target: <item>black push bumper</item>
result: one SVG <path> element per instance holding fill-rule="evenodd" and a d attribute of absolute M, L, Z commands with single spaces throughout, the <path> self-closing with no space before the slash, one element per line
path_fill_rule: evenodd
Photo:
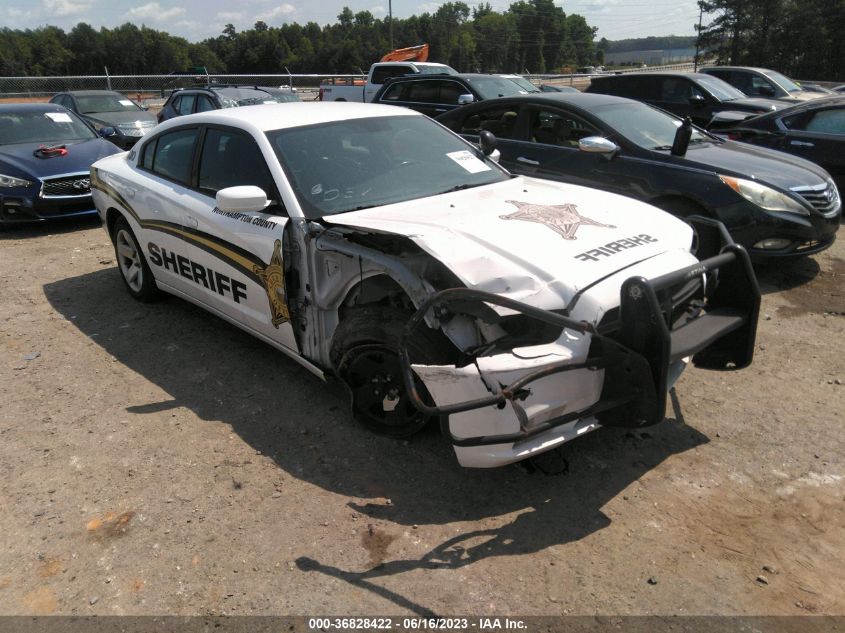
<path fill-rule="evenodd" d="M 451 436 L 452 443 L 460 447 L 520 442 L 560 425 L 594 415 L 603 426 L 641 427 L 658 423 L 664 418 L 670 365 L 691 355 L 695 365 L 712 369 L 741 369 L 752 362 L 760 302 L 760 293 L 747 251 L 732 242 L 719 223 L 708 219 L 695 219 L 720 231 L 726 244 L 719 254 L 687 267 L 653 279 L 632 276 L 622 284 L 618 325 L 614 332 L 604 334 L 594 325 L 493 294 L 465 288 L 448 289 L 435 294 L 422 304 L 406 325 L 400 346 L 400 359 L 405 387 L 414 406 L 427 415 L 440 417 L 485 407 L 511 405 L 520 423 L 520 432 L 510 434 L 464 438 Z M 479 314 L 478 302 L 504 307 L 547 324 L 591 335 L 591 345 L 585 361 L 573 364 L 569 361 L 553 363 L 526 374 L 487 397 L 443 406 L 426 403 L 421 395 L 406 343 L 431 309 L 436 315 Z M 520 402 L 530 393 L 530 384 L 542 378 L 564 372 L 584 369 L 606 371 L 599 400 L 589 408 L 537 424 L 531 424 Z M 678 290 L 697 280 L 702 279 L 701 298 L 679 319 L 672 300 Z"/>

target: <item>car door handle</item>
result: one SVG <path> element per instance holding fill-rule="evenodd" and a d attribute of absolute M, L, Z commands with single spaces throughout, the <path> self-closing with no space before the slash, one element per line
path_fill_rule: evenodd
<path fill-rule="evenodd" d="M 517 157 L 515 161 L 534 166 L 539 166 L 541 162 L 524 157 Z"/>
<path fill-rule="evenodd" d="M 185 223 L 186 227 L 195 229 L 198 228 L 198 221 L 192 216 L 186 216 L 185 219 Z"/>
<path fill-rule="evenodd" d="M 796 140 L 792 140 L 789 144 L 793 146 L 808 147 L 815 147 L 814 143 L 809 142 L 805 142 Z"/>

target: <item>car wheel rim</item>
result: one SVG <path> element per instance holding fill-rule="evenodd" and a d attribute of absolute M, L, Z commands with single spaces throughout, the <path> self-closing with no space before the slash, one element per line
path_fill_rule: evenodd
<path fill-rule="evenodd" d="M 343 362 L 342 376 L 352 392 L 353 404 L 356 413 L 365 417 L 367 422 L 382 428 L 387 432 L 393 431 L 398 432 L 419 428 L 425 424 L 428 418 L 415 408 L 406 394 L 398 356 L 396 352 L 382 345 L 367 345 L 350 350 Z"/>
<path fill-rule="evenodd" d="M 140 254 L 132 236 L 125 230 L 121 230 L 117 232 L 116 241 L 116 251 L 119 267 L 126 283 L 134 292 L 140 292 L 143 282 L 143 272 Z"/>

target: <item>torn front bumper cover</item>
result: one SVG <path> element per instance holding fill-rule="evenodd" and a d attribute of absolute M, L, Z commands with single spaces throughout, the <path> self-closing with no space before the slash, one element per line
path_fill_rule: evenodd
<path fill-rule="evenodd" d="M 605 426 L 641 427 L 658 423 L 663 419 L 669 386 L 676 376 L 669 370 L 689 356 L 697 366 L 715 369 L 740 369 L 752 362 L 761 294 L 747 252 L 732 242 L 723 231 L 726 243 L 719 254 L 698 263 L 656 278 L 629 277 L 621 287 L 618 327 L 612 334 L 604 334 L 593 324 L 482 291 L 460 288 L 445 290 L 431 296 L 406 324 L 400 348 L 400 356 L 405 386 L 415 407 L 427 415 L 444 417 L 487 407 L 511 407 L 519 423 L 519 430 L 511 433 L 459 437 L 453 434 L 448 424 L 444 426 L 456 448 L 524 443 L 557 427 L 590 418 Z M 433 309 L 435 315 L 454 314 L 479 314 L 479 302 L 503 307 L 544 323 L 589 336 L 589 351 L 583 360 L 566 359 L 543 364 L 482 397 L 440 406 L 426 402 L 421 394 L 407 347 L 408 340 Z M 529 418 L 522 404 L 531 391 L 532 384 L 548 377 L 578 370 L 605 371 L 598 399 L 588 407 L 538 422 Z M 706 295 L 692 314 L 680 321 L 672 322 L 673 306 L 666 304 L 673 290 L 699 277 L 705 279 Z"/>

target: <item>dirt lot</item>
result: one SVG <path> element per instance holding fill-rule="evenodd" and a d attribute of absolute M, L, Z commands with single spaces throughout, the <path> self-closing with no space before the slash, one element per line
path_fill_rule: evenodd
<path fill-rule="evenodd" d="M 0 232 L 0 614 L 515 614 L 845 614 L 845 359 L 845 240 L 813 259 L 760 272 L 765 294 L 755 364 L 742 372 L 714 374 L 692 368 L 682 377 L 665 422 L 641 432 L 605 429 L 565 446 L 566 471 L 553 477 L 514 466 L 485 472 L 461 469 L 445 441 L 433 431 L 406 443 L 371 436 L 351 421 L 342 388 L 323 384 L 293 362 L 220 320 L 176 299 L 141 306 L 124 292 L 104 230 L 93 223 Z"/>

